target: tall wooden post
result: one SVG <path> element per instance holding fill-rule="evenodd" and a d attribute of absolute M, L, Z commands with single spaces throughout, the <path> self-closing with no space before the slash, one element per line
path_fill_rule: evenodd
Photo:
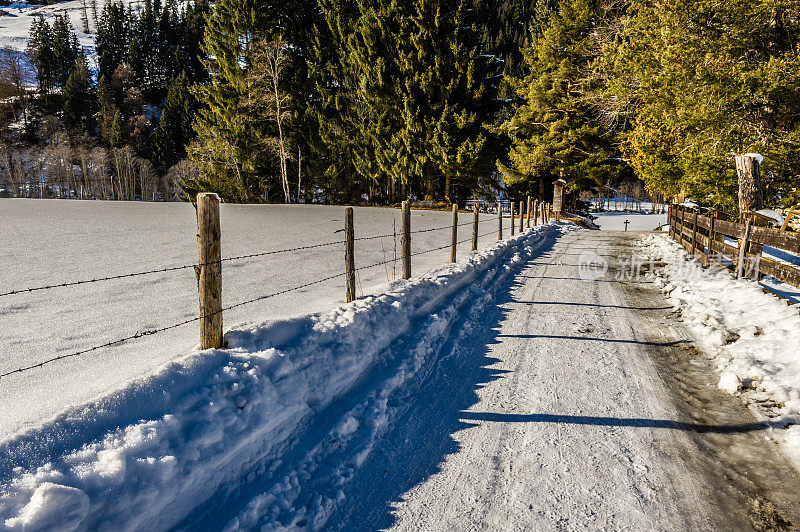
<path fill-rule="evenodd" d="M 524 229 L 524 215 L 523 217 L 524 210 L 524 202 L 520 200 L 519 205 L 519 232 L 522 233 Z"/>
<path fill-rule="evenodd" d="M 478 238 L 479 218 L 479 214 L 478 209 L 476 204 L 473 213 L 472 243 L 472 251 L 476 251 L 478 248 Z"/>
<path fill-rule="evenodd" d="M 554 189 L 553 202 L 552 206 L 557 222 L 560 218 L 560 213 L 563 207 L 563 192 L 566 182 L 563 178 L 559 178 L 554 184 Z"/>
<path fill-rule="evenodd" d="M 503 223 L 502 208 L 502 204 L 498 201 L 497 207 L 498 211 L 498 240 L 502 240 L 503 238 Z"/>
<path fill-rule="evenodd" d="M 707 253 L 705 259 L 705 266 L 708 267 L 713 257 L 714 250 L 715 232 L 716 213 L 716 209 L 712 208 L 709 213 L 709 223 L 708 240 Z"/>
<path fill-rule="evenodd" d="M 763 208 L 763 192 L 760 177 L 760 166 L 759 159 L 755 156 L 750 154 L 736 156 L 736 165 L 738 180 L 738 190 L 740 219 L 744 221 L 745 213 L 749 211 L 755 211 Z"/>
<path fill-rule="evenodd" d="M 714 244 L 716 236 L 715 233 L 716 213 L 716 209 L 711 209 L 710 214 L 710 224 L 709 235 L 708 252 L 709 258 L 713 257 L 714 249 Z"/>
<path fill-rule="evenodd" d="M 532 201 L 530 196 L 527 196 L 526 215 L 526 222 L 527 228 L 531 228 L 531 219 Z"/>
<path fill-rule="evenodd" d="M 534 217 L 533 225 L 536 226 L 538 223 L 540 205 L 539 207 L 539 201 L 538 199 L 534 201 L 533 217 Z"/>
<path fill-rule="evenodd" d="M 510 205 L 511 225 L 510 232 L 511 236 L 515 236 L 515 205 L 514 201 L 510 201 Z"/>
<path fill-rule="evenodd" d="M 695 256 L 697 251 L 697 228 L 699 209 L 695 207 L 694 212 L 693 220 L 692 243 L 692 256 Z"/>
<path fill-rule="evenodd" d="M 451 244 L 450 263 L 456 263 L 457 245 L 457 237 L 458 215 L 458 206 L 456 203 L 452 203 L 452 219 L 451 240 Z"/>
<path fill-rule="evenodd" d="M 410 204 L 407 200 L 402 203 L 402 235 L 401 239 L 402 257 L 402 269 L 403 279 L 410 279 L 411 275 L 411 227 Z"/>
<path fill-rule="evenodd" d="M 202 193 L 197 196 L 198 249 L 199 253 L 198 281 L 201 331 L 200 329 L 200 349 L 218 348 L 222 347 L 223 334 L 222 295 L 221 237 L 219 207 L 220 199 L 216 193 Z"/>
<path fill-rule="evenodd" d="M 669 236 L 674 239 L 674 204 L 670 204 L 668 211 L 668 218 Z"/>
<path fill-rule="evenodd" d="M 356 279 L 354 261 L 354 231 L 353 208 L 348 206 L 345 211 L 345 258 L 346 280 L 346 299 L 348 303 L 356 299 L 356 287 L 355 283 Z"/>

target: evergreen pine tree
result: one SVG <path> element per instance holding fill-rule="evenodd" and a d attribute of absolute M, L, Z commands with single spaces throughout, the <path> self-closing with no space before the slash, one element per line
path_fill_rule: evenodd
<path fill-rule="evenodd" d="M 108 138 L 108 142 L 109 148 L 119 148 L 123 146 L 124 142 L 124 120 L 122 114 L 119 109 L 116 109 L 114 113 Z"/>
<path fill-rule="evenodd" d="M 158 171 L 165 172 L 186 156 L 186 146 L 193 134 L 192 125 L 193 113 L 192 98 L 190 93 L 186 74 L 182 72 L 171 82 L 159 123 L 154 134 L 153 162 Z"/>
<path fill-rule="evenodd" d="M 262 197 L 263 178 L 268 172 L 264 168 L 263 150 L 258 139 L 263 137 L 261 119 L 240 111 L 248 102 L 247 70 L 250 52 L 259 34 L 259 4 L 254 0 L 218 0 L 208 18 L 203 46 L 204 64 L 210 75 L 210 83 L 194 85 L 193 92 L 201 106 L 194 125 L 199 140 L 191 146 L 190 155 L 199 166 L 200 176 L 197 181 L 184 183 L 184 192 L 190 197 L 209 184 L 228 201 L 253 201 Z"/>
<path fill-rule="evenodd" d="M 119 65 L 127 61 L 129 56 L 131 36 L 131 12 L 120 2 L 109 1 L 105 5 L 98 20 L 95 44 L 98 56 L 99 75 L 110 78 Z"/>
<path fill-rule="evenodd" d="M 91 77 L 86 60 L 81 56 L 78 60 L 63 89 L 64 115 L 64 123 L 68 130 L 80 128 L 89 133 L 92 131 L 93 108 L 94 96 L 92 92 Z"/>
<path fill-rule="evenodd" d="M 77 62 L 80 52 L 80 48 L 76 37 L 73 31 L 67 15 L 57 15 L 54 20 L 52 31 L 53 37 L 53 43 L 54 59 L 56 67 L 55 74 L 55 84 L 59 87 L 64 87 Z"/>
<path fill-rule="evenodd" d="M 614 174 L 612 139 L 610 133 L 602 127 L 584 97 L 589 89 L 584 83 L 585 71 L 596 57 L 589 41 L 597 16 L 597 2 L 592 0 L 562 0 L 557 10 L 553 12 L 545 29 L 525 56 L 530 73 L 524 78 L 514 82 L 519 97 L 522 101 L 511 118 L 501 125 L 500 130 L 510 138 L 512 144 L 507 163 L 498 165 L 506 183 L 514 186 L 522 192 L 542 196 L 555 180 L 561 177 L 568 181 L 568 188 L 579 189 L 604 183 Z"/>
<path fill-rule="evenodd" d="M 325 142 L 348 147 L 354 169 L 373 186 L 403 187 L 406 194 L 414 192 L 436 199 L 451 199 L 455 185 L 463 186 L 465 191 L 475 189 L 479 177 L 492 162 L 491 145 L 483 128 L 495 112 L 498 64 L 485 50 L 482 38 L 478 31 L 474 5 L 471 0 L 416 0 L 402 5 L 387 0 L 378 2 L 330 2 L 323 5 L 331 41 L 340 50 L 336 57 L 324 60 L 324 51 L 319 54 L 328 71 L 311 72 L 320 79 L 326 74 L 339 77 L 334 81 L 317 83 L 324 108 L 317 110 Z M 327 128 L 323 122 L 333 120 Z"/>
<path fill-rule="evenodd" d="M 766 200 L 788 204 L 800 200 L 797 184 L 800 179 L 800 29 L 800 6 L 795 2 L 757 0 L 727 2 L 670 0 L 656 4 L 634 0 L 627 16 L 622 18 L 621 33 L 607 46 L 604 70 L 611 86 L 610 92 L 623 110 L 634 109 L 636 114 L 623 116 L 632 120 L 633 127 L 626 135 L 625 146 L 632 165 L 650 188 L 671 196 L 681 191 L 701 202 L 714 205 L 732 213 L 738 210 L 736 173 L 733 158 L 735 154 L 758 152 L 764 156 L 762 171 Z"/>
<path fill-rule="evenodd" d="M 39 16 L 34 19 L 31 28 L 31 37 L 28 44 L 28 52 L 31 56 L 32 62 L 36 70 L 37 81 L 39 92 L 44 95 L 50 94 L 56 85 L 57 75 L 57 66 L 54 48 L 52 29 L 43 16 Z"/>

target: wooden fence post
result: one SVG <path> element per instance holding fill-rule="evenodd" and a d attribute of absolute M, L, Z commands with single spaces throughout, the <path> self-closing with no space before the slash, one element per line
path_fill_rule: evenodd
<path fill-rule="evenodd" d="M 534 202 L 533 215 L 534 218 L 533 223 L 534 226 L 538 225 L 539 211 L 539 201 L 537 198 Z"/>
<path fill-rule="evenodd" d="M 523 213 L 525 212 L 524 209 L 524 202 L 520 200 L 519 205 L 519 232 L 522 233 L 524 229 L 524 218 Z"/>
<path fill-rule="evenodd" d="M 503 225 L 502 208 L 502 204 L 498 201 L 497 207 L 498 209 L 498 240 L 502 240 L 503 238 Z"/>
<path fill-rule="evenodd" d="M 451 244 L 450 263 L 456 263 L 457 243 L 457 237 L 458 215 L 458 206 L 456 203 L 452 203 L 452 219 L 451 240 Z"/>
<path fill-rule="evenodd" d="M 407 200 L 402 203 L 402 235 L 401 239 L 402 257 L 402 269 L 403 279 L 411 279 L 411 227 L 410 204 Z"/>
<path fill-rule="evenodd" d="M 527 228 L 531 228 L 531 215 L 532 201 L 530 196 L 527 196 L 526 213 L 526 222 Z"/>
<path fill-rule="evenodd" d="M 791 206 L 787 213 L 783 223 L 780 229 L 782 231 L 786 231 L 787 227 L 788 227 L 791 220 L 796 213 L 795 211 L 795 207 Z"/>
<path fill-rule="evenodd" d="M 216 193 L 202 193 L 197 195 L 198 249 L 199 253 L 198 280 L 201 331 L 200 345 L 201 349 L 218 348 L 222 347 L 223 336 L 222 295 L 221 237 L 219 207 L 220 199 Z"/>
<path fill-rule="evenodd" d="M 697 250 L 697 226 L 698 220 L 699 208 L 696 207 L 694 210 L 693 226 L 692 237 L 692 256 L 695 257 Z"/>
<path fill-rule="evenodd" d="M 760 176 L 760 163 L 757 157 L 748 154 L 746 155 L 739 155 L 735 157 L 738 181 L 738 196 L 739 202 L 740 218 L 743 222 L 747 211 L 755 211 L 763 208 L 763 191 Z"/>
<path fill-rule="evenodd" d="M 356 279 L 354 261 L 354 231 L 353 208 L 348 206 L 345 211 L 345 257 L 346 279 L 346 299 L 348 303 L 356 300 L 356 292 L 355 283 Z"/>
<path fill-rule="evenodd" d="M 477 205 L 475 205 L 473 215 L 472 243 L 472 251 L 476 251 L 478 248 L 478 238 L 479 218 L 479 214 L 478 210 Z"/>
<path fill-rule="evenodd" d="M 669 236 L 674 239 L 675 237 L 675 219 L 676 221 L 675 214 L 675 204 L 670 204 L 668 211 Z"/>
<path fill-rule="evenodd" d="M 706 267 L 708 267 L 711 259 L 713 260 L 715 233 L 716 209 L 711 208 L 710 214 L 709 228 L 708 239 L 708 250 L 706 258 Z"/>
<path fill-rule="evenodd" d="M 515 205 L 514 201 L 510 201 L 510 205 L 511 227 L 510 232 L 511 236 L 515 236 Z"/>
<path fill-rule="evenodd" d="M 737 261 L 736 278 L 739 279 L 744 275 L 744 264 L 746 257 L 746 252 L 748 247 L 751 228 L 752 223 L 752 219 L 744 213 L 740 214 L 747 217 L 745 224 L 743 236 L 739 240 L 738 259 Z"/>

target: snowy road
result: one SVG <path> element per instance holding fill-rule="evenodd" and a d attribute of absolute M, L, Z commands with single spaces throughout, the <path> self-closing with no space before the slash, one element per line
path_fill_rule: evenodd
<path fill-rule="evenodd" d="M 694 358 L 688 333 L 671 316 L 662 295 L 646 282 L 617 281 L 613 264 L 627 253 L 634 234 L 585 232 L 569 233 L 524 268 L 491 312 L 484 313 L 482 333 L 463 336 L 422 386 L 410 406 L 359 471 L 327 525 L 334 529 L 373 529 L 393 526 L 400 530 L 689 529 L 745 529 L 779 526 L 781 517 L 797 523 L 796 474 L 746 410 L 714 387 L 712 371 Z M 590 249 L 607 258 L 613 266 L 603 279 L 583 283 L 576 268 L 580 254 Z"/>
<path fill-rule="evenodd" d="M 579 230 L 571 224 L 552 223 L 463 256 L 458 263 L 439 266 L 417 279 L 387 283 L 384 291 L 315 315 L 261 323 L 227 332 L 228 349 L 193 353 L 114 395 L 71 410 L 54 421 L 0 445 L 0 529 L 213 530 L 575 530 L 712 530 L 785 529 L 788 522 L 800 524 L 797 472 L 778 450 L 775 424 L 757 422 L 738 400 L 717 388 L 718 375 L 651 277 L 626 280 L 624 264 L 644 234 Z M 586 283 L 585 254 L 608 262 L 611 269 Z"/>

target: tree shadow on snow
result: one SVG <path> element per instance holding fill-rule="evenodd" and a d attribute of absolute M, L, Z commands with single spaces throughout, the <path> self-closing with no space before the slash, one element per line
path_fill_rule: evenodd
<path fill-rule="evenodd" d="M 466 419 L 463 412 L 480 401 L 476 391 L 493 381 L 503 378 L 508 371 L 491 367 L 501 360 L 491 356 L 492 346 L 501 343 L 500 326 L 511 309 L 502 306 L 513 301 L 512 293 L 515 287 L 526 281 L 517 274 L 495 290 L 495 299 L 481 314 L 478 327 L 467 332 L 457 341 L 450 340 L 440 351 L 439 355 L 433 362 L 437 366 L 413 394 L 413 402 L 394 423 L 344 490 L 345 498 L 338 506 L 327 522 L 326 529 L 363 530 L 375 530 L 390 527 L 396 520 L 393 510 L 405 493 L 439 471 L 447 456 L 460 451 L 460 444 L 452 437 L 457 432 L 477 426 L 476 420 Z M 464 324 L 460 322 L 453 330 L 451 338 L 457 338 Z M 553 243 L 551 239 L 540 250 L 539 256 L 549 250 Z"/>

